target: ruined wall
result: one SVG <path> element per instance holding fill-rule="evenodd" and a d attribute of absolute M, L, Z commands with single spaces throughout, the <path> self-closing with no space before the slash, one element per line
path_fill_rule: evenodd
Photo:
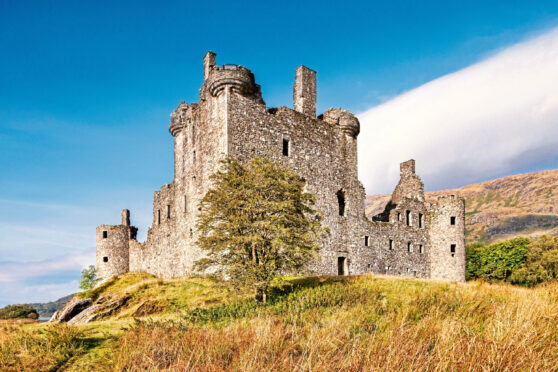
<path fill-rule="evenodd" d="M 463 199 L 454 195 L 449 195 L 438 198 L 437 202 L 432 205 L 432 209 L 429 218 L 431 227 L 429 232 L 431 244 L 431 276 L 433 279 L 465 281 L 465 240 L 464 236 L 465 222 L 465 204 Z"/>
<path fill-rule="evenodd" d="M 233 94 L 229 103 L 229 121 L 228 132 L 230 156 L 245 161 L 255 156 L 264 156 L 272 160 L 282 162 L 307 180 L 307 191 L 316 196 L 316 206 L 324 215 L 323 223 L 330 228 L 331 235 L 327 240 L 325 249 L 321 253 L 321 260 L 311 268 L 320 273 L 337 273 L 337 258 L 339 254 L 349 255 L 352 248 L 356 247 L 357 241 L 358 222 L 364 215 L 364 190 L 357 178 L 356 167 L 356 138 L 345 134 L 341 129 L 338 122 L 330 122 L 314 118 L 285 107 L 267 110 L 265 106 L 239 94 Z M 338 192 L 343 194 L 345 204 L 344 215 L 339 215 Z M 287 154 L 283 151 L 287 140 Z"/>

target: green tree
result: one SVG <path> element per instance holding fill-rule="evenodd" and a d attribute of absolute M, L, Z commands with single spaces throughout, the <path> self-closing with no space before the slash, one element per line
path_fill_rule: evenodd
<path fill-rule="evenodd" d="M 529 246 L 525 264 L 522 268 L 512 274 L 511 278 L 512 283 L 528 286 L 532 286 L 542 282 L 558 280 L 558 237 L 544 235 L 532 242 Z"/>
<path fill-rule="evenodd" d="M 316 197 L 304 191 L 306 181 L 286 166 L 258 156 L 245 165 L 233 159 L 227 159 L 223 161 L 220 168 L 212 177 L 213 186 L 202 199 L 200 216 L 198 226 L 200 233 L 198 244 L 202 250 L 206 252 L 207 257 L 196 262 L 196 268 L 203 271 L 208 269 L 216 275 L 230 280 L 240 286 L 247 286 L 254 289 L 256 299 L 265 303 L 270 283 L 281 275 L 298 272 L 312 259 L 320 248 L 320 240 L 328 230 L 321 226 L 321 215 L 314 207 Z"/>
<path fill-rule="evenodd" d="M 87 268 L 82 270 L 79 288 L 83 289 L 84 290 L 88 290 L 92 288 L 97 281 L 97 276 L 96 269 L 94 265 L 91 265 Z"/>
<path fill-rule="evenodd" d="M 469 279 L 481 278 L 486 280 L 495 282 L 502 281 L 508 281 L 514 271 L 522 267 L 525 262 L 528 249 L 527 247 L 530 242 L 528 238 L 517 238 L 486 246 L 473 245 L 467 248 L 466 253 L 467 262 L 466 267 L 466 277 Z"/>

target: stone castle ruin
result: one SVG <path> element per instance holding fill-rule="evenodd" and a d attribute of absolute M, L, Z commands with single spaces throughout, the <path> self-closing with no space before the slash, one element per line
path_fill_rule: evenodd
<path fill-rule="evenodd" d="M 401 163 L 401 178 L 383 212 L 370 220 L 365 215 L 365 190 L 357 176 L 357 139 L 360 128 L 358 119 L 348 111 L 333 107 L 316 117 L 316 72 L 304 66 L 297 67 L 293 89 L 294 109 L 285 107 L 267 108 L 253 74 L 245 67 L 234 65 L 216 65 L 216 54 L 209 52 L 204 56 L 204 81 L 200 91 L 199 103 L 180 103 L 172 114 L 169 130 L 174 139 L 174 180 L 154 192 L 153 220 L 145 242 L 136 241 L 137 228 L 130 225 L 129 210 L 123 210 L 121 225 L 99 225 L 96 230 L 98 276 L 102 279 L 128 272 L 147 272 L 163 278 L 187 276 L 193 273 L 193 264 L 204 255 L 197 245 L 196 220 L 200 212 L 198 204 L 210 187 L 210 176 L 218 169 L 220 160 L 227 156 L 246 161 L 255 156 L 263 156 L 282 163 L 293 169 L 307 181 L 307 190 L 316 196 L 316 206 L 324 215 L 323 224 L 330 228 L 330 236 L 324 241 L 320 256 L 310 267 L 315 273 L 326 275 L 346 275 L 374 273 L 458 281 L 465 281 L 464 199 L 452 195 L 439 198 L 436 203 L 425 202 L 423 183 L 416 173 L 414 159 Z"/>

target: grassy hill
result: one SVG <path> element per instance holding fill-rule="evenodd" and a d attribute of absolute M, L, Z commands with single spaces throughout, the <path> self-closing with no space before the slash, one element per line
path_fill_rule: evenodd
<path fill-rule="evenodd" d="M 467 243 L 477 242 L 488 243 L 507 239 L 518 236 L 535 237 L 544 234 L 558 235 L 558 169 L 506 177 L 490 181 L 470 185 L 460 188 L 426 193 L 427 200 L 434 201 L 436 197 L 446 194 L 456 194 L 465 198 L 466 204 L 466 235 Z M 366 213 L 370 217 L 382 211 L 385 205 L 389 200 L 391 195 L 383 194 L 381 195 L 368 195 L 366 201 Z"/>
<path fill-rule="evenodd" d="M 116 370 L 279 371 L 370 370 L 558 370 L 558 284 L 550 284 L 532 289 L 472 282 L 462 284 L 373 276 L 291 278 L 275 286 L 269 302 L 264 305 L 254 303 L 249 292 L 237 291 L 225 283 L 199 278 L 163 280 L 144 274 L 127 274 L 81 296 L 95 298 L 126 299 L 120 308 L 95 322 L 77 326 L 61 324 L 0 325 L 0 371 L 31 370 L 101 371 Z"/>

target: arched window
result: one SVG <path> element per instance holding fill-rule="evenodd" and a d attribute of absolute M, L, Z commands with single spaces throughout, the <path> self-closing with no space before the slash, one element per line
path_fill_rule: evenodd
<path fill-rule="evenodd" d="M 345 216 L 345 196 L 343 190 L 339 190 L 336 195 L 337 195 L 339 212 L 339 216 Z"/>

